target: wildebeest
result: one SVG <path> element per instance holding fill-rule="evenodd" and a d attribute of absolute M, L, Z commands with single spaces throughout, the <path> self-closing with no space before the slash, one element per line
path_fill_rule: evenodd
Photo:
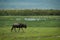
<path fill-rule="evenodd" d="M 20 31 L 20 27 L 24 32 L 23 28 L 27 28 L 27 25 L 26 24 L 18 23 L 14 23 L 12 26 L 11 31 L 11 33 L 13 29 L 16 33 L 16 28 L 19 28 Z"/>

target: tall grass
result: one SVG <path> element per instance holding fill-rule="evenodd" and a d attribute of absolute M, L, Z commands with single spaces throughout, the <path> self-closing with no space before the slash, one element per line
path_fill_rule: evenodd
<path fill-rule="evenodd" d="M 16 22 L 20 23 L 24 23 L 28 25 L 26 26 L 33 27 L 60 27 L 60 16 L 0 16 L 0 27 L 3 26 L 10 26 L 14 23 Z M 26 18 L 31 18 L 38 19 L 40 20 L 34 20 L 36 21 L 32 20 L 34 21 L 24 20 Z"/>

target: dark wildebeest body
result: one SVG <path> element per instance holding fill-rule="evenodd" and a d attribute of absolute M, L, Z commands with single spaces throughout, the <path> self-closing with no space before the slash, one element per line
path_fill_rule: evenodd
<path fill-rule="evenodd" d="M 25 24 L 20 23 L 16 23 L 14 24 L 13 25 L 11 29 L 12 32 L 13 28 L 16 32 L 16 28 L 19 28 L 19 31 L 21 27 L 23 31 L 23 28 L 27 28 L 27 25 Z"/>

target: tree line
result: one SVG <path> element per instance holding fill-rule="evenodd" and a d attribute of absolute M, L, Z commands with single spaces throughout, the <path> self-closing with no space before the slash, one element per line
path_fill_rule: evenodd
<path fill-rule="evenodd" d="M 33 9 L 35 10 L 31 9 L 33 10 L 29 9 L 24 9 L 26 10 L 0 10 L 0 16 L 33 16 L 46 15 L 60 15 L 60 10 L 51 10 L 53 9 L 47 10 L 43 10 Z"/>

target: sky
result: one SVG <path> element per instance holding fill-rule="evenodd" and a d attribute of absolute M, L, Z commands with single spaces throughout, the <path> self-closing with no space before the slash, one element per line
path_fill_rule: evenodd
<path fill-rule="evenodd" d="M 60 0 L 0 0 L 0 9 L 56 9 L 60 10 Z"/>

